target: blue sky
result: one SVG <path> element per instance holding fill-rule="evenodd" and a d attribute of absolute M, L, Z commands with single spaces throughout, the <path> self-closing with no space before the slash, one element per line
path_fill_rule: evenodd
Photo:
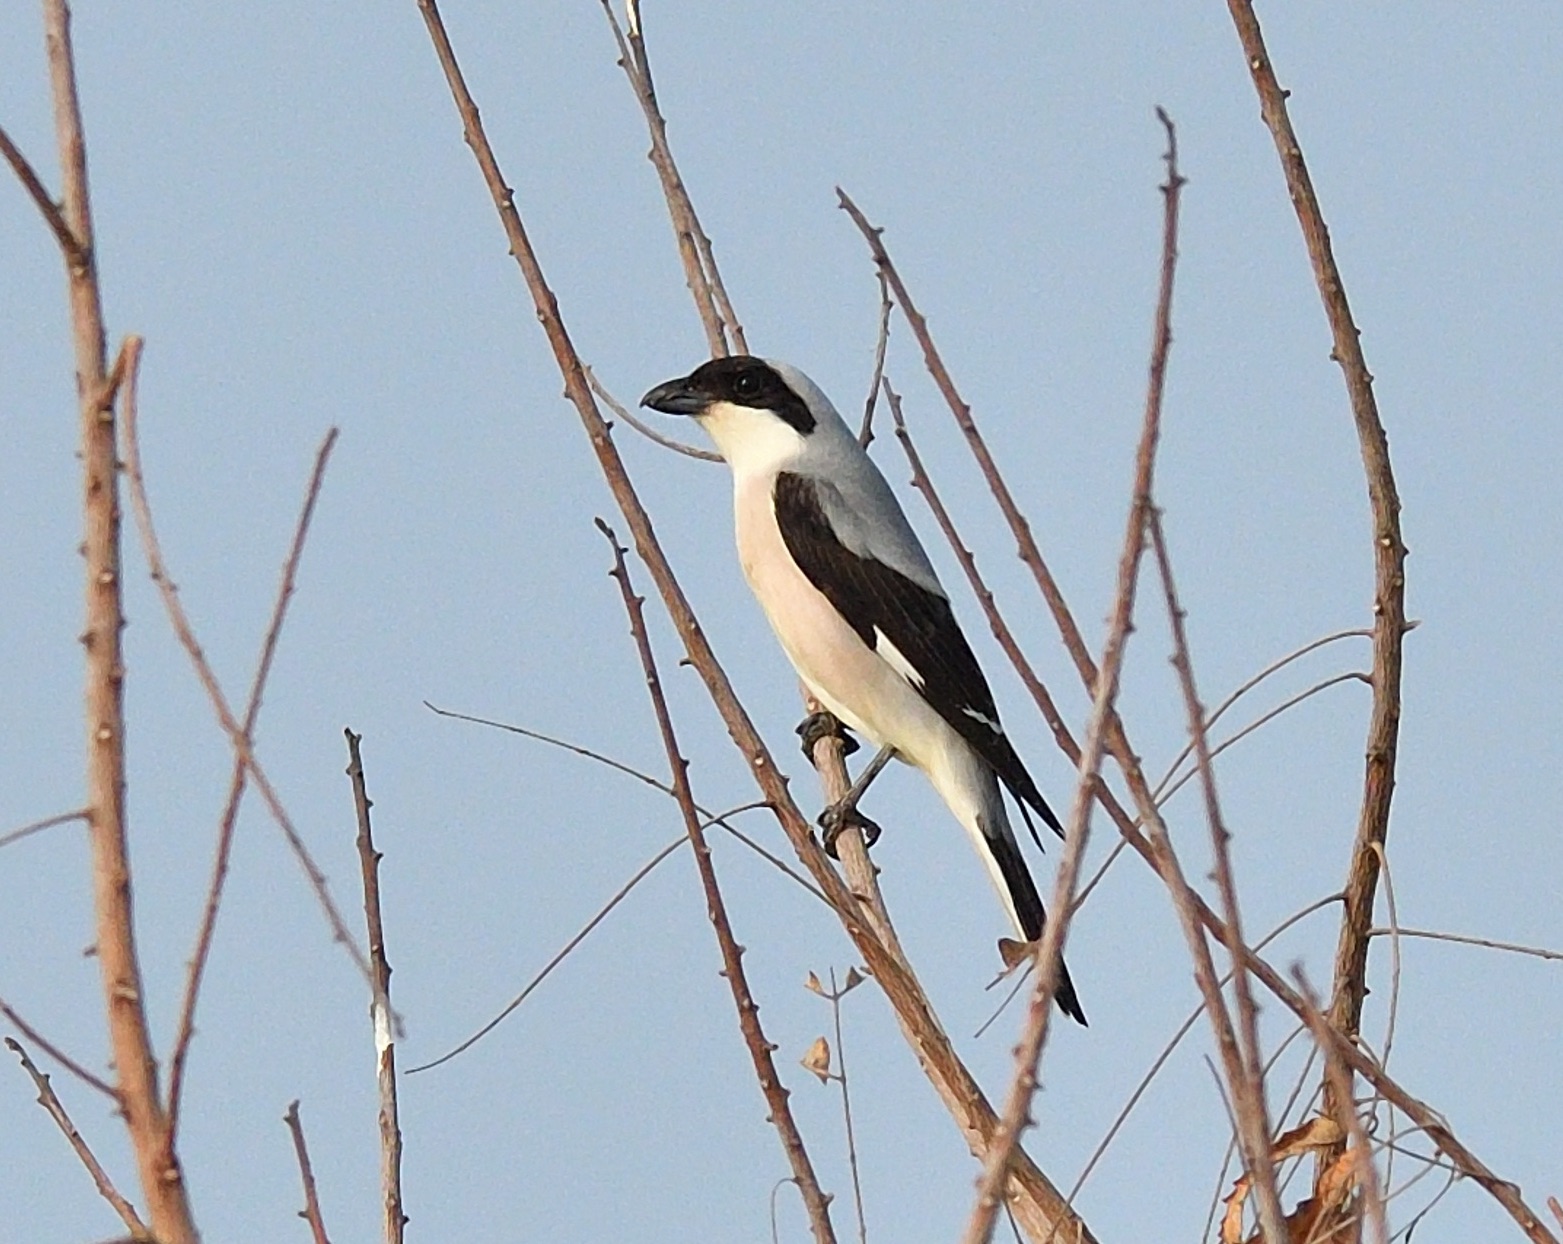
<path fill-rule="evenodd" d="M 79 6 L 75 25 L 109 325 L 148 338 L 141 386 L 144 456 L 167 553 L 207 652 L 235 698 L 247 682 L 314 449 L 330 425 L 342 430 L 258 735 L 262 758 L 347 909 L 357 910 L 343 726 L 360 731 L 382 847 L 389 946 L 408 1064 L 438 1055 L 489 1017 L 678 827 L 676 809 L 639 785 L 515 737 L 435 717 L 424 701 L 574 738 L 660 775 L 662 757 L 593 515 L 613 513 L 469 154 L 414 4 Z M 1159 491 L 1207 701 L 1308 639 L 1370 621 L 1369 528 L 1356 440 L 1297 226 L 1223 5 L 1090 5 L 653 5 L 650 44 L 675 147 L 754 348 L 801 365 L 848 411 L 863 401 L 878 295 L 862 242 L 833 201 L 846 186 L 885 235 L 1093 644 L 1104 630 L 1144 388 L 1160 224 L 1158 103 L 1178 121 L 1187 186 Z M 1556 6 L 1269 6 L 1261 13 L 1363 333 L 1403 495 L 1411 616 L 1391 864 L 1403 924 L 1562 947 L 1556 815 L 1563 787 L 1557 708 L 1563 295 Z M 514 1017 L 458 1062 L 403 1083 L 407 1200 L 416 1239 L 763 1240 L 782 1158 L 741 1047 L 690 860 L 664 864 Z M 377 1228 L 373 1058 L 366 995 L 259 803 L 247 804 L 192 1064 L 182 1153 L 208 1240 L 303 1238 L 283 1109 L 300 1097 L 332 1236 L 368 1239 Z M 596 4 L 568 5 L 449 4 L 450 31 L 582 357 L 625 400 L 703 357 L 636 111 Z M 0 831 L 80 803 L 79 533 L 73 388 L 60 263 L 28 200 L 13 184 L 0 192 Z M 1563 1001 L 1556 965 L 1439 943 L 1406 942 L 1392 1070 L 1538 1206 L 1558 1185 Z M 151 1014 L 166 1052 L 228 773 L 224 743 L 132 549 L 128 641 L 133 851 Z M 1070 963 L 1093 1026 L 1054 1034 L 1030 1150 L 1066 1186 L 1195 997 L 1179 932 L 1161 887 L 1134 858 L 1119 862 L 1073 926 Z M 1357 810 L 1367 694 L 1350 683 L 1310 701 L 1226 755 L 1220 769 L 1248 928 L 1259 932 L 1340 885 Z M 1017 1013 L 977 1040 L 1003 915 L 962 835 L 915 773 L 897 772 L 873 791 L 885 887 L 909 953 L 989 1092 L 1003 1091 Z M 871 1239 L 950 1239 L 968 1212 L 974 1167 L 870 988 L 846 1004 L 846 1034 Z M 725 472 L 656 449 L 623 429 L 618 440 L 709 635 L 808 808 L 819 798 L 791 743 L 797 695 L 732 557 Z M 850 1200 L 836 1099 L 795 1065 L 831 1017 L 802 981 L 851 963 L 850 946 L 817 903 L 739 845 L 719 840 L 716 859 L 766 1022 L 845 1236 Z M 65 827 L 0 853 L 0 995 L 94 1067 L 105 1063 L 82 836 Z M 1162 1075 L 1079 1200 L 1102 1239 L 1197 1238 L 1217 1183 L 1226 1128 L 1200 1027 Z M 901 327 L 889 363 L 924 454 L 1039 670 L 1077 727 L 1088 702 Z M 16 1072 L 0 1076 L 0 1242 L 103 1239 L 116 1225 Z M 701 802 L 730 807 L 754 797 L 741 763 L 655 612 L 653 633 Z M 39 16 L 18 4 L 0 26 L 0 122 L 56 183 Z M 1150 595 L 1126 670 L 1125 721 L 1154 773 L 1186 737 Z M 957 597 L 1012 734 L 1055 803 L 1067 803 L 1071 775 L 964 595 Z M 1459 1186 L 1417 1230 L 1418 1243 L 1497 1237 L 1508 1222 L 1480 1190 Z M 1324 650 L 1256 696 L 1251 713 L 1369 657 L 1361 640 Z M 129 1191 L 132 1171 L 103 1105 L 59 1074 L 62 1096 Z M 1279 942 L 1272 961 L 1327 977 L 1336 921 L 1321 913 Z M 888 437 L 874 449 L 951 586 L 959 578 Z M 1191 875 L 1205 875 L 1205 829 L 1192 791 L 1168 805 Z M 1387 946 L 1376 946 L 1366 1031 L 1381 1041 L 1391 983 Z M 1440 1179 L 1431 1176 L 1391 1208 L 1403 1227 Z M 802 1211 L 781 1192 L 782 1239 L 804 1239 Z M 754 812 L 748 828 L 774 848 L 781 835 Z M 1266 1007 L 1270 1048 L 1290 1030 Z"/>

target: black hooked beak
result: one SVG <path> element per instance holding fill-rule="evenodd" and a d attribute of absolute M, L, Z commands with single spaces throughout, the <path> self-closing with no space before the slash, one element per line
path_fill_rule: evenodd
<path fill-rule="evenodd" d="M 701 414 L 709 405 L 711 399 L 692 384 L 689 376 L 665 382 L 653 388 L 642 397 L 640 405 L 666 414 L 693 416 Z"/>

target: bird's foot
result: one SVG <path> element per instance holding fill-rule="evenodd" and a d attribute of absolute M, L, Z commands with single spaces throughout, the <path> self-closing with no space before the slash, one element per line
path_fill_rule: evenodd
<path fill-rule="evenodd" d="M 822 738 L 836 737 L 842 740 L 842 757 L 851 755 L 861 747 L 858 741 L 850 735 L 841 720 L 825 709 L 809 714 L 796 728 L 796 732 L 801 738 L 803 755 L 810 763 L 814 763 L 814 747 Z"/>
<path fill-rule="evenodd" d="M 855 805 L 855 801 L 844 799 L 827 807 L 817 818 L 822 831 L 822 840 L 826 853 L 833 858 L 839 858 L 836 845 L 840 835 L 850 829 L 857 829 L 863 833 L 865 849 L 873 847 L 882 834 L 882 829 L 877 823 L 860 812 Z"/>

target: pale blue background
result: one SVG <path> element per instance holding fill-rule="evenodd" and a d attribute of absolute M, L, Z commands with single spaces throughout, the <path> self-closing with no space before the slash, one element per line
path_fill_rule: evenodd
<path fill-rule="evenodd" d="M 79 5 L 75 24 L 110 329 L 147 336 L 142 393 L 146 462 L 169 556 L 207 650 L 234 698 L 243 695 L 314 447 L 330 424 L 343 429 L 259 732 L 260 754 L 351 913 L 357 877 L 341 727 L 361 730 L 379 834 L 404 1064 L 436 1056 L 487 1018 L 679 824 L 668 802 L 631 782 L 516 738 L 433 717 L 422 700 L 569 735 L 660 774 L 663 762 L 593 515 L 613 512 L 470 157 L 413 2 L 390 5 Z M 800 363 L 850 412 L 863 401 L 878 299 L 863 246 L 831 194 L 845 184 L 886 235 L 1094 644 L 1108 606 L 1141 407 L 1160 225 L 1158 103 L 1178 120 L 1188 184 L 1160 488 L 1207 700 L 1308 638 L 1368 621 L 1372 570 L 1357 444 L 1295 221 L 1224 5 L 1201 5 L 653 4 L 650 43 L 675 145 L 755 348 Z M 1556 5 L 1266 5 L 1267 34 L 1329 219 L 1394 447 L 1411 550 L 1405 724 L 1391 848 L 1404 923 L 1559 946 L 1559 394 L 1561 10 Z M 740 1043 L 692 868 L 682 853 L 650 879 L 518 1015 L 458 1063 L 403 1083 L 410 1240 L 768 1240 L 767 1197 L 786 1170 Z M 296 1170 L 280 1114 L 300 1097 L 333 1239 L 373 1239 L 379 1229 L 371 1035 L 363 986 L 326 931 L 299 872 L 254 797 L 247 803 L 192 1061 L 182 1151 L 207 1240 L 305 1239 Z M 450 3 L 450 30 L 583 357 L 627 400 L 703 356 L 636 112 L 596 4 Z M 0 215 L 0 830 L 76 805 L 81 790 L 79 525 L 73 388 L 60 262 L 29 201 L 6 177 Z M 1538 1207 L 1563 1189 L 1563 993 L 1556 964 L 1419 941 L 1407 944 L 1394 1071 Z M 128 641 L 133 849 L 150 1008 L 166 1052 L 229 768 L 224 743 L 132 550 Z M 1048 1054 L 1032 1152 L 1066 1185 L 1196 994 L 1163 890 L 1134 858 L 1118 865 L 1073 928 L 1070 959 L 1093 1027 L 1060 1026 Z M 1311 702 L 1229 755 L 1221 770 L 1249 930 L 1260 931 L 1340 884 L 1359 797 L 1366 689 L 1350 684 Z M 1001 914 L 963 837 L 915 774 L 896 772 L 869 801 L 889 829 L 877 856 L 906 942 L 946 1020 L 993 1093 L 1003 1092 L 1017 1013 L 976 1042 Z M 870 988 L 850 998 L 847 1042 L 872 1240 L 950 1240 L 968 1213 L 974 1167 Z M 837 1102 L 795 1063 L 830 1017 L 802 980 L 851 962 L 849 943 L 812 899 L 743 849 L 719 838 L 716 857 L 767 1025 L 845 1239 L 853 1232 Z M 661 452 L 626 430 L 618 439 L 713 641 L 810 809 L 819 798 L 793 747 L 794 683 L 743 588 L 730 547 L 724 472 Z M 65 827 L 0 853 L 0 995 L 95 1067 L 105 1061 L 81 832 Z M 1226 1130 L 1200 1027 L 1151 1092 L 1080 1201 L 1102 1240 L 1197 1239 L 1217 1180 Z M 1087 700 L 900 328 L 890 363 L 924 450 L 1026 645 L 1077 728 Z M 0 1068 L 0 1242 L 101 1240 L 118 1228 L 16 1070 Z M 19 0 L 0 21 L 0 120 L 56 184 L 39 15 Z M 753 797 L 746 774 L 657 613 L 653 630 L 701 801 L 728 806 Z M 1135 743 L 1159 772 L 1185 736 L 1150 593 L 1123 705 Z M 1067 803 L 1071 775 L 963 595 L 958 601 L 1021 749 L 1056 802 Z M 1415 1233 L 1419 1244 L 1513 1237 L 1487 1195 L 1461 1185 Z M 136 1181 L 103 1101 L 57 1074 L 61 1093 L 129 1193 Z M 1253 710 L 1368 657 L 1363 640 L 1321 652 L 1256 698 Z M 1326 979 L 1336 918 L 1318 914 L 1273 953 Z M 1197 796 L 1170 805 L 1193 877 L 1207 870 Z M 1368 1033 L 1382 1039 L 1390 956 L 1378 945 Z M 902 491 L 947 580 L 959 576 L 914 495 Z M 782 1190 L 782 1239 L 806 1238 L 801 1210 Z M 1403 1228 L 1441 1176 L 1393 1203 Z M 899 489 L 907 473 L 889 437 L 875 451 Z"/>

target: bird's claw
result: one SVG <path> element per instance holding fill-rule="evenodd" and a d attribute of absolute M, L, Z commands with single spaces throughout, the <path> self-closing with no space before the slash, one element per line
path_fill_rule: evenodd
<path fill-rule="evenodd" d="M 860 749 L 860 743 L 849 734 L 841 721 L 833 714 L 826 710 L 821 710 L 808 715 L 795 729 L 802 742 L 802 751 L 806 760 L 814 764 L 814 747 L 823 737 L 838 737 L 842 742 L 842 756 L 849 756 Z"/>
<path fill-rule="evenodd" d="M 882 833 L 882 828 L 874 821 L 863 814 L 856 808 L 837 803 L 829 806 L 818 816 L 818 823 L 822 830 L 822 843 L 827 854 L 834 859 L 839 859 L 836 844 L 842 833 L 854 828 L 863 833 L 865 849 L 874 847 Z"/>

